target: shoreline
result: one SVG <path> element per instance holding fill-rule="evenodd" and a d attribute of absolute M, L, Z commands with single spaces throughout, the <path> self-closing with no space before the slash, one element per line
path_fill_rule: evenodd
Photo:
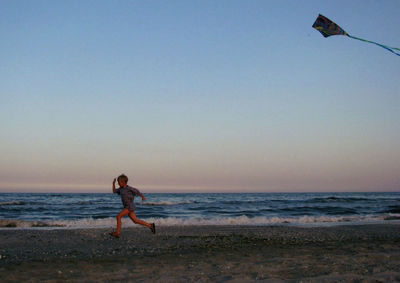
<path fill-rule="evenodd" d="M 287 218 L 277 219 L 273 218 L 266 219 L 270 222 L 262 223 L 263 217 L 250 218 L 245 216 L 235 217 L 231 217 L 215 219 L 209 219 L 195 218 L 191 220 L 176 218 L 141 218 L 148 222 L 155 222 L 158 227 L 172 227 L 209 226 L 214 226 L 259 227 L 279 226 L 300 227 L 325 227 L 365 225 L 383 225 L 400 224 L 400 216 L 399 215 L 387 216 L 378 220 L 376 216 L 369 219 L 359 219 L 355 220 L 350 218 L 340 220 L 327 218 L 319 220 L 305 218 L 303 219 Z M 100 219 L 89 218 L 74 220 L 29 220 L 13 219 L 0 219 L 0 231 L 5 230 L 32 230 L 41 229 L 46 230 L 67 229 L 107 229 L 115 226 L 115 217 L 109 217 Z M 123 227 L 133 228 L 136 227 L 127 217 L 122 220 Z"/>
<path fill-rule="evenodd" d="M 5 282 L 29 281 L 34 282 L 44 281 L 107 282 L 112 280 L 180 282 L 206 281 L 249 282 L 262 280 L 276 282 L 320 281 L 331 282 L 341 280 L 345 282 L 374 280 L 383 281 L 400 281 L 400 224 L 368 224 L 324 227 L 264 226 L 160 226 L 154 236 L 146 227 L 122 228 L 121 238 L 115 239 L 108 235 L 109 229 L 100 228 L 80 229 L 26 230 L 13 229 L 0 231 L 0 278 Z"/>

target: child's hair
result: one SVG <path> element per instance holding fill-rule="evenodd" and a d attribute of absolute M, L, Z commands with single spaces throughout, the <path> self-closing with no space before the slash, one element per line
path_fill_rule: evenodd
<path fill-rule="evenodd" d="M 122 181 L 126 183 L 128 182 L 128 178 L 125 174 L 121 174 L 117 179 L 120 181 Z"/>

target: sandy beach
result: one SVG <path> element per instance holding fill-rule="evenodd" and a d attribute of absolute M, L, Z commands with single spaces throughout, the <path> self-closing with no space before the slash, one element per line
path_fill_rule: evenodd
<path fill-rule="evenodd" d="M 61 282 L 65 281 L 82 282 L 109 282 L 113 280 L 132 282 L 204 282 L 208 281 L 219 282 L 338 282 L 393 282 L 400 281 L 400 224 L 382 224 L 324 227 L 261 226 L 190 226 L 158 227 L 156 236 L 147 229 L 140 227 L 122 229 L 122 238 L 116 239 L 108 235 L 109 229 L 80 229 L 30 230 L 4 229 L 0 230 L 0 277 L 2 282 Z"/>

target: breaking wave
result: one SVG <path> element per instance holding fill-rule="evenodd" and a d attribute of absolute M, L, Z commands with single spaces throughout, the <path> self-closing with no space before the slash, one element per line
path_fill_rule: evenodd
<path fill-rule="evenodd" d="M 301 225 L 312 224 L 324 226 L 328 224 L 337 224 L 356 223 L 360 224 L 386 220 L 400 220 L 400 214 L 395 215 L 377 216 L 346 216 L 334 217 L 320 216 L 284 217 L 249 217 L 245 216 L 229 217 L 201 218 L 202 217 L 188 218 L 172 217 L 160 218 L 156 217 L 152 218 L 144 218 L 144 220 L 151 223 L 153 222 L 160 226 L 179 226 L 202 225 L 213 225 L 217 226 L 230 225 L 237 225 L 241 226 L 248 225 L 258 225 L 262 226 L 275 225 Z M 0 228 L 68 228 L 102 228 L 113 227 L 117 224 L 114 217 L 100 219 L 90 218 L 75 220 L 62 220 L 40 221 L 28 221 L 8 219 L 0 219 Z M 140 227 L 140 225 L 133 224 L 130 219 L 127 217 L 122 219 L 123 227 Z"/>

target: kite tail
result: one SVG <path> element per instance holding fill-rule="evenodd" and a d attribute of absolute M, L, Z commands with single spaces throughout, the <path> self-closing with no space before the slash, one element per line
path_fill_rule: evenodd
<path fill-rule="evenodd" d="M 361 41 L 374 44 L 379 46 L 393 53 L 398 56 L 400 56 L 400 53 L 395 52 L 394 50 L 399 50 L 400 52 L 400 48 L 391 47 L 387 46 L 371 41 L 360 38 L 346 34 L 351 38 L 356 39 Z"/>

